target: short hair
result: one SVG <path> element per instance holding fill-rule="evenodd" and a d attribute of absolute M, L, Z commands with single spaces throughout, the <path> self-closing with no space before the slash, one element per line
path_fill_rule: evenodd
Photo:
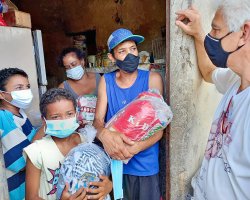
<path fill-rule="evenodd" d="M 22 76 L 26 78 L 28 78 L 28 77 L 27 73 L 22 70 L 18 68 L 5 68 L 1 70 L 0 71 L 0 90 L 5 91 L 6 89 L 5 87 L 11 77 L 18 75 Z"/>
<path fill-rule="evenodd" d="M 230 32 L 235 32 L 240 31 L 240 29 L 244 24 L 245 22 L 250 20 L 250 1 L 248 0 L 214 0 L 215 5 L 217 9 L 221 10 L 224 18 L 228 27 Z"/>
<path fill-rule="evenodd" d="M 64 67 L 63 63 L 63 59 L 67 54 L 71 53 L 75 53 L 75 54 L 79 60 L 81 60 L 85 58 L 85 55 L 83 51 L 77 48 L 73 47 L 70 47 L 63 49 L 59 56 L 57 60 L 57 62 L 60 67 Z"/>
<path fill-rule="evenodd" d="M 63 88 L 54 88 L 50 89 L 43 94 L 40 101 L 40 111 L 43 117 L 46 117 L 47 111 L 47 106 L 52 103 L 54 103 L 61 100 L 68 100 L 72 102 L 75 109 L 76 111 L 76 101 L 72 94 L 67 90 Z"/>

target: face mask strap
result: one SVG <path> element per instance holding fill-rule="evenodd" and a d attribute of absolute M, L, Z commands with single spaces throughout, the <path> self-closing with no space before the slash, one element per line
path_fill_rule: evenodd
<path fill-rule="evenodd" d="M 7 91 L 0 90 L 0 92 L 5 93 L 11 94 L 11 92 L 7 92 Z"/>
<path fill-rule="evenodd" d="M 218 39 L 218 38 L 213 37 L 209 32 L 207 35 L 207 36 L 213 40 L 220 42 L 219 41 L 221 42 L 222 38 L 223 39 L 232 33 L 234 32 L 230 32 L 228 33 L 224 36 L 223 37 Z"/>
<path fill-rule="evenodd" d="M 11 92 L 7 92 L 2 90 L 0 90 L 0 92 L 5 93 L 7 93 L 11 95 Z M 2 100 L 6 101 L 7 102 L 12 105 L 10 101 L 9 101 L 4 98 Z"/>
<path fill-rule="evenodd" d="M 219 39 L 220 41 L 232 33 L 234 32 L 232 31 L 226 34 L 226 35 Z"/>
<path fill-rule="evenodd" d="M 242 48 L 245 44 L 242 45 L 236 48 L 236 50 L 230 52 L 226 52 L 223 48 L 221 44 L 221 41 L 220 44 L 223 50 L 224 51 L 230 55 L 231 54 L 237 51 Z M 234 31 L 230 32 L 222 38 L 221 37 L 220 41 L 224 38 L 232 33 L 234 33 L 232 32 Z"/>
<path fill-rule="evenodd" d="M 233 53 L 237 51 L 243 47 L 244 46 L 246 45 L 244 44 L 238 47 L 237 48 L 237 49 L 230 53 Z"/>

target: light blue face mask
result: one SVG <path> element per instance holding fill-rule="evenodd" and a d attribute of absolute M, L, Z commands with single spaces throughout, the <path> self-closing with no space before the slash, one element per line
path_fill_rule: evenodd
<path fill-rule="evenodd" d="M 80 80 L 84 74 L 84 70 L 82 66 L 83 65 L 79 65 L 75 67 L 74 68 L 66 70 L 66 74 L 68 78 L 75 80 Z"/>
<path fill-rule="evenodd" d="M 76 115 L 75 117 L 63 120 L 46 120 L 45 118 L 46 123 L 46 127 L 45 132 L 47 135 L 53 136 L 59 138 L 65 138 L 71 135 L 79 126 L 78 122 L 77 124 Z"/>
<path fill-rule="evenodd" d="M 113 184 L 114 198 L 115 200 L 122 199 L 123 197 L 123 190 L 122 186 L 123 174 L 123 162 L 119 160 L 113 160 L 112 158 L 111 163 L 111 171 Z"/>

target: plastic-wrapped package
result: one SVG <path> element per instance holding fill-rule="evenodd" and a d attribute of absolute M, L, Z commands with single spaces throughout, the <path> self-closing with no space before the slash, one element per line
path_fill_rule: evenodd
<path fill-rule="evenodd" d="M 125 107 L 119 111 L 116 115 L 112 117 L 106 125 L 106 129 L 107 128 L 112 131 L 116 131 L 125 134 L 129 138 L 134 141 L 139 141 L 147 139 L 151 136 L 156 132 L 165 128 L 171 121 L 173 117 L 172 111 L 169 106 L 165 103 L 163 98 L 157 90 L 148 90 L 150 91 L 143 92 L 133 101 Z"/>
<path fill-rule="evenodd" d="M 98 98 L 94 95 L 83 95 L 77 99 L 77 119 L 79 124 L 84 127 L 86 124 L 92 125 L 94 118 L 96 105 L 97 99 Z"/>
<path fill-rule="evenodd" d="M 6 0 L 0 0 L 0 13 L 4 13 L 8 12 L 8 4 L 4 1 Z"/>
<path fill-rule="evenodd" d="M 83 137 L 87 137 L 87 143 L 83 143 L 72 149 L 66 157 L 60 168 L 60 173 L 58 182 L 57 187 L 57 199 L 60 199 L 65 186 L 65 183 L 69 183 L 69 194 L 73 194 L 79 189 L 83 187 L 88 188 L 90 182 L 96 182 L 100 181 L 99 176 L 101 175 L 110 176 L 110 159 L 109 157 L 102 148 L 92 143 L 95 135 L 92 134 L 92 130 L 88 128 L 81 129 L 82 133 L 80 133 Z M 105 200 L 111 199 L 108 195 Z"/>
<path fill-rule="evenodd" d="M 4 1 L 6 0 L 0 0 L 0 26 L 7 26 L 7 25 L 2 16 L 2 13 L 6 13 L 8 10 L 8 6 L 6 2 Z"/>

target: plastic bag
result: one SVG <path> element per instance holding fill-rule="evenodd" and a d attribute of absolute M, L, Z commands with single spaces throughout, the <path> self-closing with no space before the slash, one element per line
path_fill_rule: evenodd
<path fill-rule="evenodd" d="M 83 187 L 88 188 L 90 182 L 96 182 L 100 181 L 99 176 L 101 175 L 110 176 L 110 159 L 108 155 L 104 151 L 102 148 L 90 142 L 93 141 L 95 134 L 93 131 L 97 131 L 92 127 L 92 131 L 89 125 L 85 128 L 81 129 L 82 132 L 81 135 L 87 138 L 88 143 L 83 143 L 72 149 L 66 157 L 60 168 L 59 181 L 58 179 L 56 199 L 60 199 L 65 186 L 65 182 L 69 183 L 69 194 L 73 194 L 79 189 Z M 105 199 L 111 199 L 108 195 Z"/>
<path fill-rule="evenodd" d="M 7 26 L 6 22 L 4 21 L 2 16 L 0 12 L 0 26 Z"/>
<path fill-rule="evenodd" d="M 77 99 L 77 110 L 78 112 L 77 117 L 78 123 L 82 126 L 86 125 L 87 124 L 92 125 L 94 118 L 95 114 L 95 110 L 96 106 L 97 98 L 95 95 L 83 95 Z"/>
<path fill-rule="evenodd" d="M 0 13 L 4 13 L 8 12 L 8 4 L 4 1 L 6 0 L 0 0 Z"/>
<path fill-rule="evenodd" d="M 6 13 L 8 10 L 8 6 L 6 2 L 4 1 L 6 0 L 0 0 L 0 26 L 7 26 L 7 25 L 3 18 L 2 13 Z"/>
<path fill-rule="evenodd" d="M 167 127 L 167 126 L 171 121 L 173 117 L 172 111 L 169 106 L 165 103 L 163 98 L 157 90 L 148 90 L 150 91 L 140 93 L 138 97 L 121 110 L 114 116 L 110 119 L 106 125 L 106 129 L 107 128 L 112 131 L 116 131 L 125 134 L 129 138 L 134 141 L 139 141 L 144 140 L 152 136 L 158 131 L 163 129 Z"/>

